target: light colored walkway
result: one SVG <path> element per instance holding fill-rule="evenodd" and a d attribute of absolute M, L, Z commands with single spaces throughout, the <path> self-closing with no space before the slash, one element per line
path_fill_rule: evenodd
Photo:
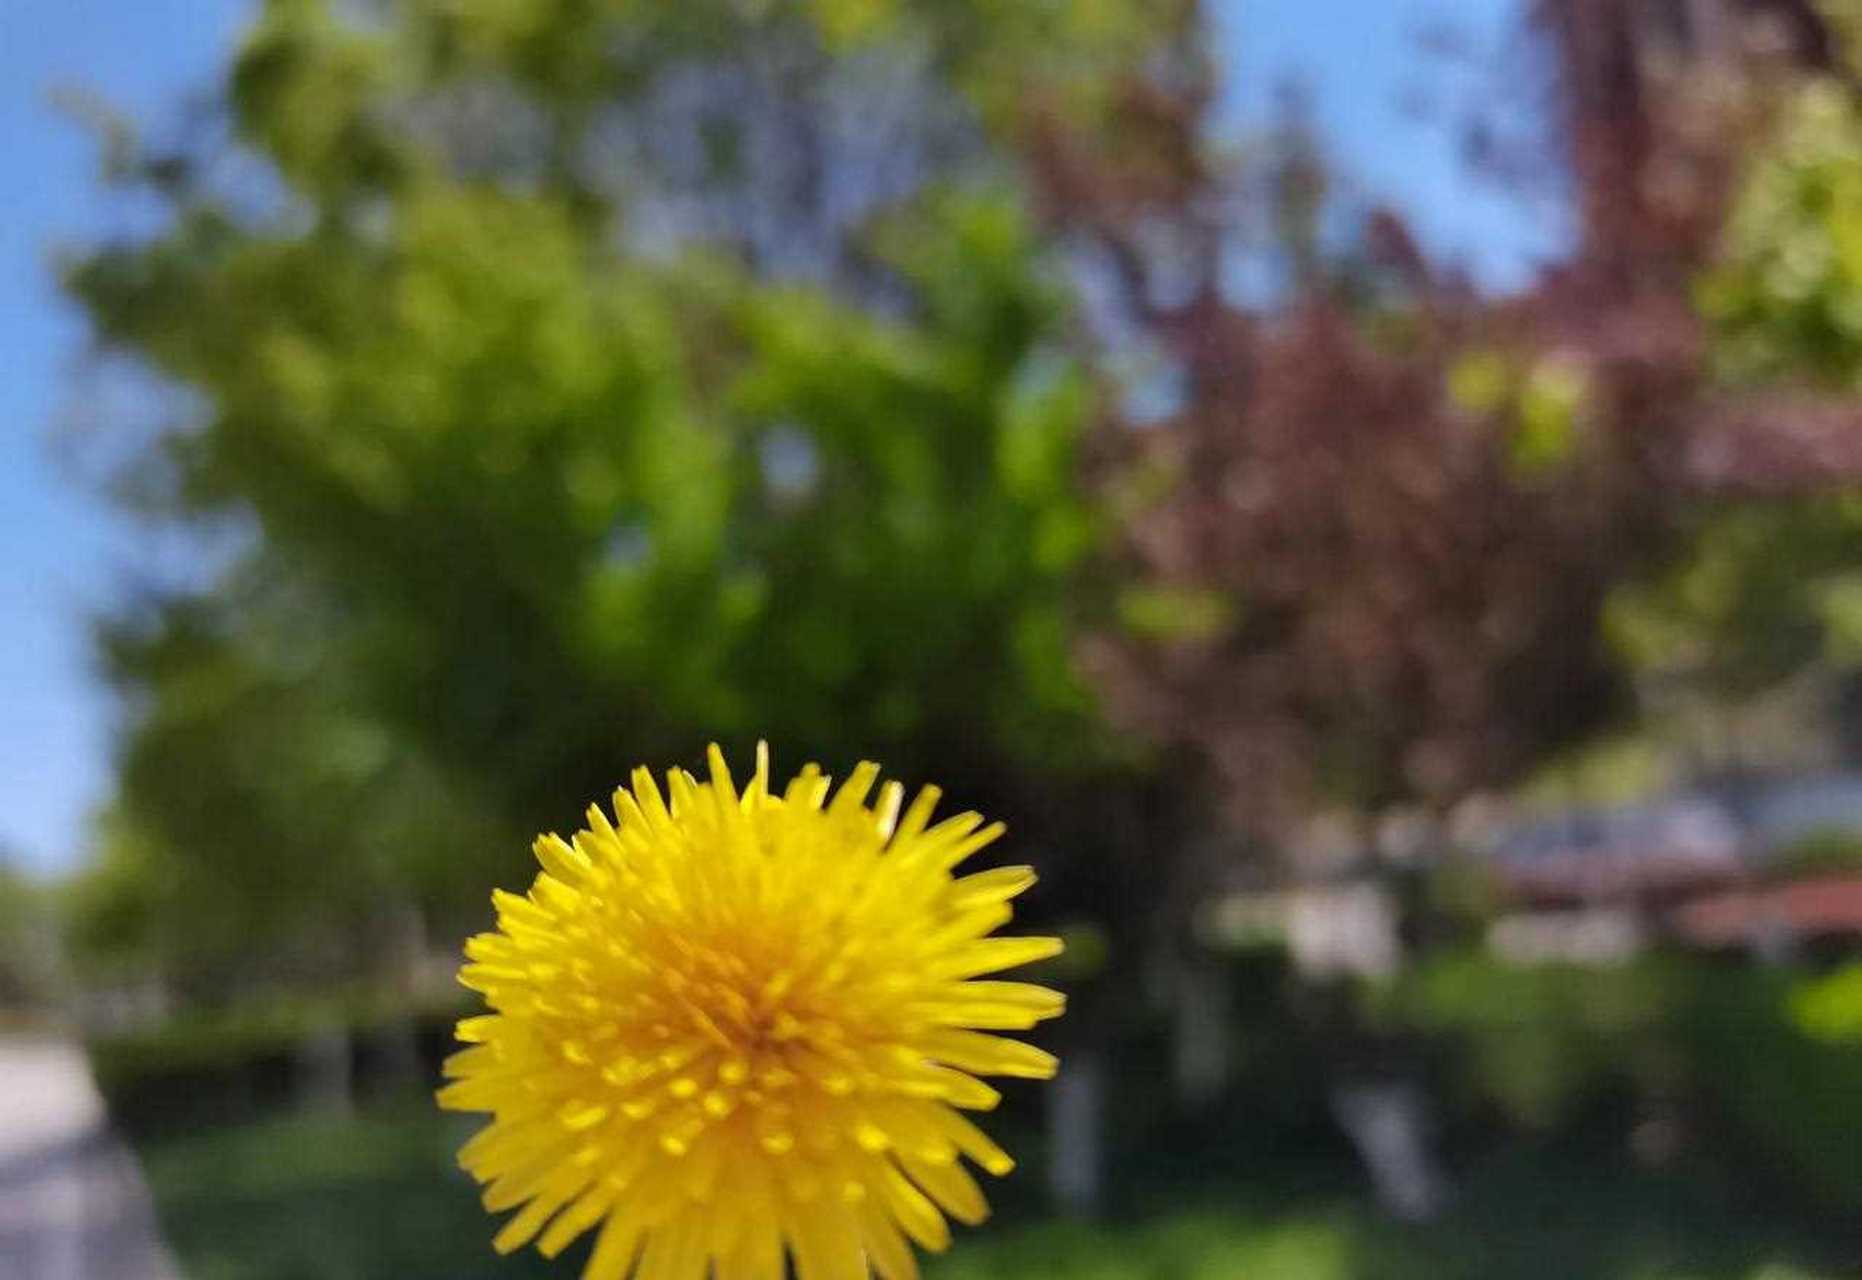
<path fill-rule="evenodd" d="M 177 1280 L 178 1273 L 159 1237 L 148 1192 L 132 1155 L 107 1127 L 104 1110 L 81 1048 L 58 1039 L 0 1039 L 0 1280 Z"/>

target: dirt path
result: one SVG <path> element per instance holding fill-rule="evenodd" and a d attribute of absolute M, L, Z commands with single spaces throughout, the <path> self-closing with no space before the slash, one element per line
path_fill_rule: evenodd
<path fill-rule="evenodd" d="M 178 1271 L 159 1237 L 148 1193 L 132 1155 L 110 1131 L 82 1049 L 70 1042 L 53 1039 L 0 1039 L 0 1280 L 178 1280 Z"/>

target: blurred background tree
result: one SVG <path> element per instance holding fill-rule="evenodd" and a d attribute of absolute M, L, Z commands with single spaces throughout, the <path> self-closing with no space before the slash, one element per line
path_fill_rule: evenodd
<path fill-rule="evenodd" d="M 1298 823 L 1328 804 L 1368 817 L 1411 806 L 1443 815 L 1474 792 L 1505 788 L 1627 714 L 1634 663 L 1604 623 L 1619 596 L 1673 574 L 1701 576 L 1726 555 L 1727 527 L 1705 513 L 1827 522 L 1857 470 L 1854 405 L 1801 394 L 1812 351 L 1774 352 L 1769 376 L 1728 381 L 1720 352 L 1733 346 L 1742 280 L 1766 273 L 1769 258 L 1801 260 L 1803 231 L 1752 212 L 1783 181 L 1772 159 L 1747 183 L 1740 172 L 1754 144 L 1794 156 L 1805 144 L 1794 128 L 1771 144 L 1768 113 L 1782 97 L 1838 93 L 1820 60 L 1831 36 L 1813 15 L 1774 48 L 1712 43 L 1709 32 L 1641 24 L 1639 6 L 1544 3 L 1532 17 L 1551 98 L 1540 155 L 1570 177 L 1578 224 L 1575 251 L 1527 291 L 1488 299 L 1427 264 L 1397 219 L 1373 209 L 1331 256 L 1312 251 L 1327 205 L 1306 153 L 1294 148 L 1275 177 L 1285 288 L 1264 306 L 1239 305 L 1225 286 L 1229 251 L 1244 242 L 1232 174 L 1202 144 L 1208 91 L 1191 87 L 1151 115 L 1179 164 L 1170 183 L 1143 182 L 1086 146 L 1055 145 L 1044 169 L 1055 217 L 1095 238 L 1122 268 L 1124 314 L 1169 351 L 1178 393 L 1159 427 L 1122 434 L 1132 457 L 1118 473 L 1116 501 L 1128 505 L 1123 553 L 1135 576 L 1125 621 L 1093 644 L 1094 661 L 1129 722 L 1194 748 L 1253 822 Z M 1761 590 L 1755 578 L 1724 593 L 1777 622 L 1780 601 Z M 1841 561 L 1856 548 L 1826 527 L 1823 551 L 1798 538 L 1818 561 Z M 1711 328 L 1695 310 L 1696 282 L 1711 268 L 1705 292 L 1726 320 Z M 1723 263 L 1721 226 L 1742 183 L 1746 189 Z M 1732 617 L 1700 621 L 1730 644 Z M 1791 327 L 1768 315 L 1753 330 L 1780 336 Z M 1790 666 L 1781 653 L 1762 677 L 1775 682 Z"/>
<path fill-rule="evenodd" d="M 64 975 L 59 970 L 58 915 L 51 890 L 33 883 L 16 868 L 6 849 L 0 846 L 0 1029 L 14 1021 L 43 1016 L 60 994 Z"/>
<path fill-rule="evenodd" d="M 99 246 L 65 273 L 102 346 L 185 394 L 173 419 L 118 442 L 124 498 L 154 521 L 196 527 L 223 553 L 212 575 L 138 603 L 107 623 L 105 653 L 130 709 L 117 818 L 174 886 L 149 905 L 231 921 L 270 965 L 294 947 L 366 969 L 386 911 L 459 923 L 477 915 L 485 885 L 520 875 L 529 831 L 560 826 L 634 761 L 689 759 L 708 736 L 742 749 L 759 736 L 837 768 L 864 754 L 1019 822 L 1049 867 L 1088 869 L 1067 897 L 1087 912 L 1104 903 L 1109 807 L 1132 805 L 1131 760 L 1101 732 L 1068 660 L 1068 591 L 1097 528 L 1075 478 L 1092 383 L 1070 350 L 1067 287 L 1023 210 L 1008 149 L 1024 100 L 1093 117 L 1103 74 L 1141 62 L 1151 28 L 1143 6 L 384 4 L 275 0 L 252 27 L 209 124 L 177 144 L 117 134 L 111 177 L 169 211 L 157 233 Z"/>
<path fill-rule="evenodd" d="M 1616 602 L 1610 624 L 1621 646 L 1638 666 L 1734 705 L 1761 695 L 1795 674 L 1817 681 L 1840 717 L 1853 718 L 1862 603 L 1854 568 L 1862 545 L 1862 512 L 1851 493 L 1818 493 L 1818 471 L 1853 472 L 1856 462 L 1853 399 L 1862 365 L 1858 326 L 1862 164 L 1851 65 L 1847 63 L 1772 85 L 1762 129 L 1740 172 L 1716 255 L 1697 280 L 1696 298 L 1705 326 L 1709 372 L 1741 429 L 1715 463 L 1720 494 L 1687 510 L 1689 553 Z M 1854 758 L 1855 729 L 1842 721 L 1822 727 L 1840 755 Z M 1770 394 L 1752 404 L 1754 388 L 1769 388 Z M 1769 430 L 1750 429 L 1761 416 Z"/>

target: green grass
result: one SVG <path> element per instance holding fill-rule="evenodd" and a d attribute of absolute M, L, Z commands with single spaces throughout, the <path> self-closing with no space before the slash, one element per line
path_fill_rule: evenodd
<path fill-rule="evenodd" d="M 1836 1269 L 1837 1245 L 1780 1224 L 1763 1207 L 1734 1203 L 1704 1185 L 1542 1152 L 1518 1151 L 1464 1175 L 1454 1209 L 1429 1227 L 1404 1227 L 1373 1214 L 1353 1193 L 1350 1170 L 1262 1177 L 1250 1187 L 1152 1188 L 1149 1208 L 1119 1222 L 1089 1224 L 1024 1217 L 973 1234 L 928 1268 L 931 1280 L 1604 1280 L 1830 1280 L 1856 1272 Z M 493 1228 L 451 1155 L 474 1121 L 443 1116 L 417 1101 L 348 1118 L 297 1116 L 149 1141 L 141 1150 L 163 1223 L 190 1280 L 484 1280 L 577 1275 L 579 1253 L 548 1265 L 531 1252 L 500 1259 L 488 1247 Z"/>
<path fill-rule="evenodd" d="M 534 1257 L 500 1259 L 489 1249 L 489 1220 L 479 1208 L 471 1184 L 453 1163 L 452 1153 L 474 1126 L 470 1119 L 444 1116 L 417 1102 L 350 1116 L 292 1116 L 146 1141 L 140 1151 L 162 1225 L 188 1280 L 486 1280 L 551 1275 Z"/>
<path fill-rule="evenodd" d="M 1231 1191 L 1225 1203 L 1196 1205 L 1125 1222 L 1093 1226 L 1060 1222 L 1032 1223 L 972 1242 L 935 1269 L 942 1280 L 1345 1280 L 1836 1280 L 1838 1251 L 1831 1242 L 1812 1242 L 1768 1223 L 1759 1213 L 1731 1211 L 1680 1185 L 1521 1164 L 1481 1171 L 1442 1220 L 1421 1228 L 1392 1223 L 1352 1198 L 1250 1201 L 1244 1191 Z"/>

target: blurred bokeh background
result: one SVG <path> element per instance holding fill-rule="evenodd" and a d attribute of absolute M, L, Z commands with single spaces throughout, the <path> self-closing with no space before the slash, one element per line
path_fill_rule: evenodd
<path fill-rule="evenodd" d="M 492 1226 L 450 1154 L 474 1122 L 437 1113 L 428 1092 L 466 996 L 451 980 L 460 939 L 489 923 L 488 890 L 528 882 L 532 834 L 569 827 L 635 763 L 694 764 L 707 740 L 840 770 L 865 757 L 1011 824 L 1001 856 L 1041 869 L 1025 914 L 1072 943 L 1040 976 L 1070 991 L 1055 1084 L 1011 1090 L 997 1124 L 1024 1167 L 996 1190 L 997 1219 L 931 1266 L 946 1280 L 1819 1279 L 1862 1274 L 1862 44 L 1862 4 L 1828 0 L 13 0 L 0 11 L 0 329 L 9 448 L 0 469 L 0 1276 L 7 1280 L 415 1280 L 575 1273 L 488 1249 Z"/>

